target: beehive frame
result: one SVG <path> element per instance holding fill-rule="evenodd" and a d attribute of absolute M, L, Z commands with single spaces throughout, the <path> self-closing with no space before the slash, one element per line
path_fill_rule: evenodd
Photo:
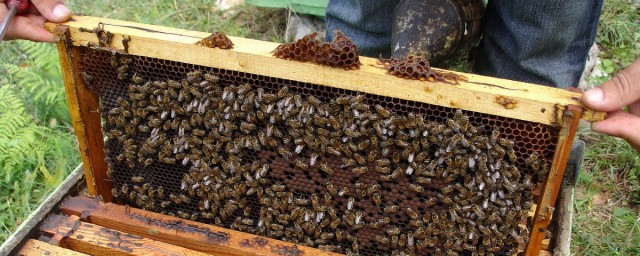
<path fill-rule="evenodd" d="M 541 190 L 535 214 L 530 239 L 525 251 L 527 255 L 535 255 L 540 249 L 545 229 L 549 224 L 554 204 L 578 122 L 581 118 L 592 121 L 601 120 L 605 114 L 590 111 L 580 104 L 581 94 L 557 89 L 469 74 L 463 74 L 469 80 L 458 85 L 400 79 L 386 74 L 376 63 L 375 59 L 361 58 L 362 66 L 360 70 L 351 71 L 277 59 L 271 53 L 277 44 L 241 38 L 230 37 L 236 46 L 231 50 L 213 49 L 195 45 L 199 41 L 211 34 L 205 33 L 105 19 L 81 16 L 74 16 L 71 21 L 61 25 L 48 23 L 47 28 L 56 33 L 61 40 L 58 44 L 72 120 L 78 136 L 90 194 L 102 195 L 106 202 L 111 201 L 111 183 L 107 180 L 103 138 L 100 123 L 99 100 L 86 86 L 78 71 L 79 47 L 101 44 L 95 34 L 86 30 L 100 26 L 114 35 L 109 48 L 135 55 L 174 61 L 314 84 L 440 106 L 460 109 L 538 123 L 559 129 L 553 161 L 549 176 Z"/>

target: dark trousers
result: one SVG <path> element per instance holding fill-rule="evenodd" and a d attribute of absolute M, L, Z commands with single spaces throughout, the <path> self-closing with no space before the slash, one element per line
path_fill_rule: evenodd
<path fill-rule="evenodd" d="M 475 60 L 474 73 L 491 76 L 564 88 L 578 85 L 590 47 L 594 41 L 603 0 L 489 0 L 483 23 L 484 33 Z M 387 56 L 391 50 L 391 31 L 393 10 L 400 0 L 330 0 L 326 13 L 327 41 L 332 39 L 334 29 L 339 29 L 352 39 L 363 55 L 376 57 L 380 54 Z"/>

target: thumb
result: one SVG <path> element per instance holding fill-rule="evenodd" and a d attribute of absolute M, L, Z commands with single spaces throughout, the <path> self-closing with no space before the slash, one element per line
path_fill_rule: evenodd
<path fill-rule="evenodd" d="M 640 58 L 638 58 L 630 66 L 623 70 L 608 81 L 595 88 L 586 91 L 583 96 L 583 101 L 588 107 L 598 111 L 603 111 L 608 112 L 620 109 L 640 99 Z"/>
<path fill-rule="evenodd" d="M 62 22 L 66 21 L 70 18 L 71 14 L 70 10 L 66 6 L 62 1 L 48 0 L 31 0 L 33 5 L 43 17 L 48 20 L 54 22 Z"/>

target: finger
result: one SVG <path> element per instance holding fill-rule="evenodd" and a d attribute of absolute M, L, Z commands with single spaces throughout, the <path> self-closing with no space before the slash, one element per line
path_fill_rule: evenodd
<path fill-rule="evenodd" d="M 628 109 L 629 113 L 640 117 L 640 100 L 638 101 L 637 101 L 628 105 Z"/>
<path fill-rule="evenodd" d="M 5 37 L 6 40 L 19 39 L 25 39 L 40 42 L 55 42 L 55 36 L 51 33 L 44 29 L 44 24 L 45 20 L 42 16 L 30 15 L 27 16 L 18 16 L 14 18 L 11 24 L 7 29 Z"/>
<path fill-rule="evenodd" d="M 65 5 L 63 1 L 57 0 L 31 0 L 32 4 L 33 4 L 40 14 L 48 20 L 54 22 L 63 22 L 69 19 L 71 15 L 70 10 Z"/>
<path fill-rule="evenodd" d="M 620 109 L 640 99 L 640 72 L 640 57 L 628 67 L 603 84 L 584 93 L 583 98 L 583 102 L 589 107 L 595 110 L 608 112 Z"/>
<path fill-rule="evenodd" d="M 607 119 L 592 124 L 592 130 L 603 133 L 622 138 L 624 138 L 631 146 L 640 151 L 640 117 L 631 114 L 621 110 L 608 113 Z"/>

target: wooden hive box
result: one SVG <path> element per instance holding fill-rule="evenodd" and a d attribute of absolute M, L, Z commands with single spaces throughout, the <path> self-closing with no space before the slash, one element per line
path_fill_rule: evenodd
<path fill-rule="evenodd" d="M 76 16 L 65 24 L 46 24 L 61 39 L 58 45 L 71 115 L 78 139 L 89 193 L 101 196 L 107 206 L 76 197 L 61 210 L 79 218 L 63 216 L 56 223 L 77 223 L 84 218 L 100 226 L 110 222 L 110 228 L 198 251 L 243 255 L 256 247 L 235 239 L 235 234 L 253 235 L 227 230 L 221 232 L 234 234 L 230 242 L 208 241 L 200 236 L 197 246 L 159 231 L 167 221 L 196 228 L 205 223 L 298 243 L 294 245 L 270 239 L 269 248 L 292 248 L 296 251 L 259 251 L 255 254 L 317 254 L 323 252 L 304 245 L 311 245 L 326 250 L 367 255 L 404 252 L 412 254 L 469 253 L 505 254 L 519 252 L 529 255 L 548 253 L 548 231 L 561 182 L 579 120 L 602 120 L 605 114 L 589 110 L 580 103 L 581 94 L 548 87 L 463 73 L 458 84 L 403 79 L 388 75 L 375 59 L 360 57 L 361 65 L 357 71 L 273 58 L 275 43 L 232 37 L 233 49 L 208 48 L 197 43 L 212 34 L 85 16 Z M 302 124 L 289 120 L 285 112 L 297 107 L 296 114 Z M 172 229 L 178 238 L 189 238 L 188 231 Z M 190 93 L 192 81 L 208 88 Z M 331 130 L 333 119 L 346 127 Z M 212 104 L 205 103 L 203 94 L 211 95 Z M 136 207 L 165 214 L 144 213 Z M 187 104 L 183 92 L 194 98 Z M 285 113 L 270 114 L 269 107 Z M 176 216 L 197 221 L 177 221 Z M 275 137 L 261 138 L 278 130 Z M 299 118 L 305 110 L 310 119 Z M 158 221 L 132 217 L 141 215 Z M 314 117 L 324 111 L 325 119 Z M 180 105 L 168 101 L 179 98 Z M 130 209 L 112 203 L 131 205 Z M 89 210 L 100 206 L 103 211 Z M 381 129 L 374 123 L 387 125 Z"/>

